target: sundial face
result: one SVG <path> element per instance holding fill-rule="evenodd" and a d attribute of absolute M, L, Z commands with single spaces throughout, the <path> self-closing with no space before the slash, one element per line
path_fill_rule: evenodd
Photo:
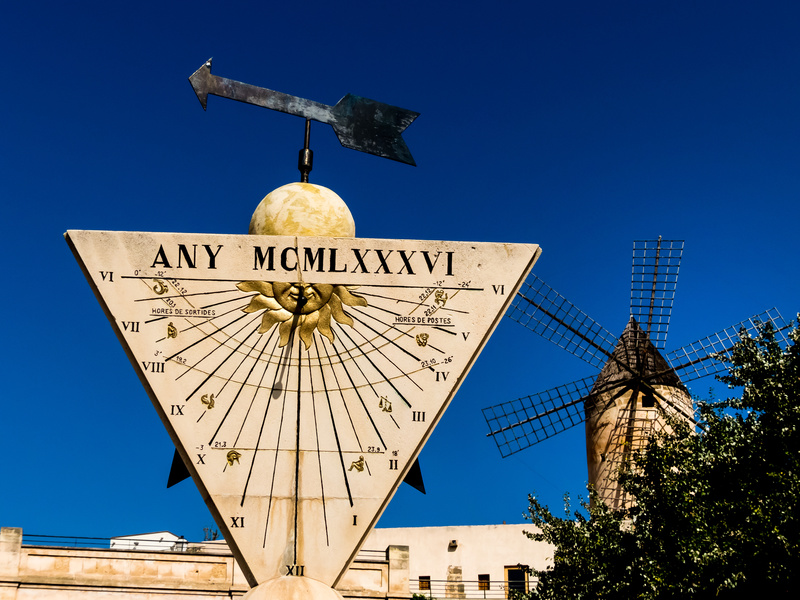
<path fill-rule="evenodd" d="M 65 235 L 191 474 L 252 585 L 283 575 L 307 576 L 332 586 L 341 577 L 413 462 L 539 253 L 535 245 L 320 238 L 70 231 Z"/>

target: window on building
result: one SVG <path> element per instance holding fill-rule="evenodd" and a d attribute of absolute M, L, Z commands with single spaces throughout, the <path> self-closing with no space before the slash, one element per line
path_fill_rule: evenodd
<path fill-rule="evenodd" d="M 419 579 L 419 590 L 430 590 L 430 576 L 420 576 Z"/>
<path fill-rule="evenodd" d="M 528 579 L 527 566 L 523 565 L 505 566 L 506 580 L 506 597 L 512 597 L 515 592 L 527 593 L 528 589 Z"/>
<path fill-rule="evenodd" d="M 485 591 L 490 590 L 490 574 L 478 574 L 478 591 Z"/>

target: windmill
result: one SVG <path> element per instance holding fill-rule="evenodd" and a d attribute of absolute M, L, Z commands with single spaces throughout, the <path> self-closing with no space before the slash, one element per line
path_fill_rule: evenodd
<path fill-rule="evenodd" d="M 615 481 L 619 468 L 638 450 L 644 448 L 650 435 L 669 427 L 666 414 L 693 421 L 693 403 L 684 382 L 719 373 L 726 369 L 714 356 L 728 354 L 744 329 L 748 335 L 756 335 L 760 324 L 769 322 L 776 328 L 778 340 L 786 341 L 781 330 L 787 327 L 778 311 L 773 308 L 664 355 L 665 346 L 684 243 L 680 240 L 634 240 L 633 252 L 630 318 L 621 336 L 614 336 L 534 274 L 530 275 L 516 296 L 507 315 L 524 326 L 592 365 L 599 373 L 555 388 L 483 409 L 485 419 L 503 457 L 516 453 L 585 421 L 589 481 L 597 491 L 599 498 L 611 507 L 620 508 L 630 504 Z"/>

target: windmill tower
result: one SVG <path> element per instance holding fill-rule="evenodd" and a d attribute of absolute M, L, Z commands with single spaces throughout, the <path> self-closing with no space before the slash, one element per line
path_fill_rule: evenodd
<path fill-rule="evenodd" d="M 631 459 L 633 453 L 644 448 L 651 434 L 666 426 L 665 413 L 688 420 L 692 418 L 692 399 L 674 371 L 654 346 L 635 318 L 632 316 L 611 357 L 599 374 L 588 398 L 584 403 L 588 475 L 601 499 L 614 508 L 621 508 L 627 504 L 627 500 L 615 480 L 621 466 Z"/>
<path fill-rule="evenodd" d="M 659 240 L 634 241 L 629 323 L 619 337 L 614 336 L 535 275 L 531 274 L 517 295 L 508 313 L 512 319 L 592 365 L 600 373 L 552 389 L 483 409 L 485 419 L 503 457 L 516 453 L 583 422 L 586 429 L 588 479 L 604 502 L 615 509 L 630 505 L 616 481 L 619 469 L 636 451 L 645 448 L 650 435 L 668 427 L 667 414 L 693 422 L 693 403 L 684 382 L 723 372 L 724 366 L 714 356 L 728 354 L 744 329 L 748 335 L 756 335 L 759 324 L 769 322 L 776 328 L 779 339 L 785 339 L 781 331 L 786 325 L 778 311 L 774 308 L 663 355 L 683 248 L 683 240 Z"/>

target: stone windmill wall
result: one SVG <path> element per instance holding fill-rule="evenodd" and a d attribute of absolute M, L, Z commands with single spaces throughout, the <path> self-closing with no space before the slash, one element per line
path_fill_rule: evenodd
<path fill-rule="evenodd" d="M 635 319 L 631 318 L 611 358 L 606 364 L 597 379 L 590 395 L 584 404 L 587 453 L 588 480 L 597 491 L 600 499 L 613 508 L 624 508 L 630 506 L 631 500 L 624 495 L 617 482 L 618 470 L 629 460 L 636 451 L 644 449 L 651 434 L 670 428 L 664 414 L 672 414 L 687 419 L 693 414 L 692 398 L 675 373 L 651 342 L 646 332 L 641 329 Z"/>

